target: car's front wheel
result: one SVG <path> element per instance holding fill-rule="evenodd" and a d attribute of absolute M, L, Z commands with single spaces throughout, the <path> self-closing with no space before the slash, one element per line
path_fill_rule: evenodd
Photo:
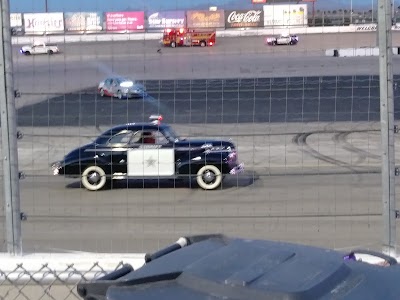
<path fill-rule="evenodd" d="M 96 191 L 102 189 L 105 185 L 107 181 L 106 175 L 104 170 L 101 167 L 97 166 L 89 166 L 83 171 L 81 180 L 82 184 L 87 190 L 92 191 Z"/>
<path fill-rule="evenodd" d="M 105 93 L 103 88 L 101 88 L 100 91 L 100 96 L 103 97 L 104 97 Z"/>
<path fill-rule="evenodd" d="M 213 165 L 206 165 L 199 169 L 197 173 L 197 183 L 202 189 L 207 190 L 211 190 L 215 189 L 219 187 L 222 181 L 222 175 L 220 169 Z"/>

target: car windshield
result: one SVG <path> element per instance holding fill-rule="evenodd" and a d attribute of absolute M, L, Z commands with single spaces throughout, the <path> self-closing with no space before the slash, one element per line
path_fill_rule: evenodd
<path fill-rule="evenodd" d="M 167 139 L 172 140 L 170 141 L 174 141 L 176 142 L 180 140 L 179 136 L 176 134 L 172 128 L 168 126 L 164 128 L 163 133 Z"/>
<path fill-rule="evenodd" d="M 110 129 L 98 136 L 94 141 L 95 144 L 103 145 L 108 143 L 111 138 L 117 136 L 117 135 L 127 131 L 129 131 L 125 129 L 120 130 Z"/>

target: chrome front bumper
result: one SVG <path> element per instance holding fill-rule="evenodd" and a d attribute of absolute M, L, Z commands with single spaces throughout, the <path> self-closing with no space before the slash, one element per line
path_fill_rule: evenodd
<path fill-rule="evenodd" d="M 51 168 L 53 173 L 53 175 L 59 175 L 59 171 L 62 167 L 62 162 L 58 161 L 56 162 L 55 162 L 51 164 Z"/>
<path fill-rule="evenodd" d="M 229 173 L 232 175 L 234 175 L 244 172 L 244 164 L 242 163 L 238 165 L 231 169 Z"/>

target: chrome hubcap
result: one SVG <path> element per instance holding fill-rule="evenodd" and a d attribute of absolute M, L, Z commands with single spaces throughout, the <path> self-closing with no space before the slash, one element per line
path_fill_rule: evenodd
<path fill-rule="evenodd" d="M 205 183 L 209 184 L 213 182 L 214 181 L 216 177 L 214 173 L 212 171 L 208 170 L 203 174 L 203 179 Z"/>
<path fill-rule="evenodd" d="M 100 180 L 100 174 L 96 172 L 91 173 L 88 177 L 88 181 L 92 184 L 93 184 L 93 185 L 98 183 Z"/>

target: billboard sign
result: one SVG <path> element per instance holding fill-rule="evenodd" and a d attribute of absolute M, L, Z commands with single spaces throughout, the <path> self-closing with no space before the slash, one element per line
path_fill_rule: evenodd
<path fill-rule="evenodd" d="M 37 33 L 55 33 L 64 31 L 64 18 L 63 13 L 25 13 L 23 15 L 25 32 L 34 34 Z"/>
<path fill-rule="evenodd" d="M 147 16 L 146 26 L 148 29 L 167 28 L 172 28 L 185 27 L 186 23 L 186 20 L 185 11 L 165 11 L 163 12 L 155 12 L 149 13 L 148 18 Z"/>
<path fill-rule="evenodd" d="M 134 11 L 130 12 L 106 12 L 106 31 L 115 31 L 119 32 L 144 30 L 144 11 Z"/>
<path fill-rule="evenodd" d="M 192 28 L 223 28 L 225 24 L 224 10 L 211 11 L 203 10 L 201 11 L 187 11 L 187 27 Z"/>
<path fill-rule="evenodd" d="M 70 13 L 66 12 L 64 17 L 65 19 L 65 27 L 66 31 L 78 31 L 82 32 L 93 31 L 101 31 L 103 26 L 102 27 L 103 17 L 102 19 L 103 14 L 95 12 L 74 12 Z"/>
<path fill-rule="evenodd" d="M 252 3 L 255 4 L 265 3 L 268 1 L 264 0 L 252 0 Z"/>
<path fill-rule="evenodd" d="M 307 8 L 307 4 L 286 4 L 282 5 L 263 5 L 264 15 L 264 27 L 277 26 L 307 26 L 308 24 Z"/>
<path fill-rule="evenodd" d="M 264 14 L 262 8 L 257 10 L 241 10 L 225 11 L 225 28 L 238 28 L 259 27 L 264 27 Z"/>
<path fill-rule="evenodd" d="M 16 27 L 22 27 L 23 25 L 22 18 L 22 14 L 20 13 L 11 13 L 10 16 L 10 26 L 11 28 Z"/>

